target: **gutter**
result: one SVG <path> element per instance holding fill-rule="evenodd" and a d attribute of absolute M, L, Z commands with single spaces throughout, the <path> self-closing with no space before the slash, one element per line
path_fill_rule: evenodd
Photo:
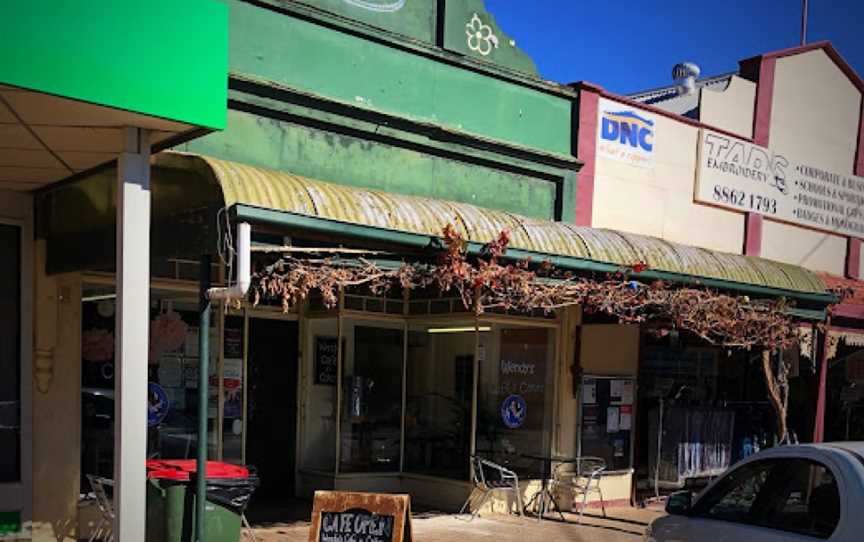
<path fill-rule="evenodd" d="M 308 230 L 329 235 L 341 235 L 371 241 L 402 245 L 422 250 L 439 240 L 438 236 L 411 233 L 349 223 L 245 205 L 237 204 L 233 206 L 237 219 Z M 825 305 L 836 304 L 839 300 L 834 294 L 798 291 L 724 280 L 650 269 L 639 273 L 631 273 L 633 278 L 649 281 L 658 280 L 730 291 L 743 295 L 783 297 Z M 621 271 L 621 266 L 617 264 L 567 256 L 554 255 L 509 247 L 505 257 L 513 259 L 531 259 L 538 262 L 547 261 L 556 267 L 562 269 L 586 272 L 613 273 Z M 468 253 L 474 255 L 479 254 L 483 247 L 482 243 L 468 242 Z M 801 312 L 815 318 L 822 311 Z"/>

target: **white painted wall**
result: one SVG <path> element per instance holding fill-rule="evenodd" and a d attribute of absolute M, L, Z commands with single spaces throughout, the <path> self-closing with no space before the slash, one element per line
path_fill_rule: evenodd
<path fill-rule="evenodd" d="M 653 168 L 643 168 L 601 157 L 597 158 L 594 193 L 593 226 L 620 230 L 663 238 L 672 241 L 725 252 L 740 253 L 744 230 L 743 215 L 693 203 L 697 158 L 698 128 L 666 117 L 656 116 L 656 129 L 654 141 L 655 162 Z"/>
<path fill-rule="evenodd" d="M 755 83 L 735 75 L 731 77 L 729 84 L 725 88 L 711 87 L 703 88 L 700 92 L 700 100 L 699 113 L 701 122 L 739 135 L 744 138 L 751 138 L 753 131 L 753 118 L 755 105 L 756 87 Z"/>
<path fill-rule="evenodd" d="M 843 237 L 776 222 L 765 220 L 763 224 L 763 235 L 761 256 L 768 259 L 798 265 L 812 270 L 827 272 L 840 276 L 844 274 L 846 247 L 846 239 Z"/>
<path fill-rule="evenodd" d="M 816 50 L 806 53 L 777 59 L 776 63 L 770 134 L 770 148 L 799 162 L 837 173 L 853 174 L 862 95 L 824 51 Z M 762 257 L 840 275 L 844 274 L 846 250 L 846 237 L 823 232 L 817 232 L 796 226 L 766 221 L 763 227 Z"/>
<path fill-rule="evenodd" d="M 848 78 L 821 49 L 776 60 L 770 133 L 770 146 L 776 151 L 792 157 L 797 161 L 838 173 L 852 173 L 857 142 L 861 95 Z"/>

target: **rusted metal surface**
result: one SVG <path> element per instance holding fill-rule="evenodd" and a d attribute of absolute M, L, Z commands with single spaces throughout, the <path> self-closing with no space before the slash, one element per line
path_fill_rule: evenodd
<path fill-rule="evenodd" d="M 468 240 L 480 243 L 491 241 L 504 229 L 511 233 L 511 247 L 553 256 L 565 256 L 629 267 L 642 261 L 651 269 L 685 275 L 812 293 L 824 293 L 827 287 L 815 273 L 801 267 L 747 256 L 717 252 L 642 235 L 529 218 L 504 211 L 483 208 L 468 204 L 339 185 L 286 173 L 199 155 L 179 155 L 175 153 L 162 153 L 173 157 L 184 156 L 188 168 L 198 170 L 207 169 L 222 189 L 226 206 L 241 204 L 347 223 L 425 235 L 440 235 L 446 225 L 451 224 Z"/>
<path fill-rule="evenodd" d="M 410 496 L 406 494 L 388 494 L 332 491 L 315 491 L 308 542 L 322 542 L 326 540 L 376 540 L 387 540 L 391 542 L 411 542 L 410 515 Z"/>

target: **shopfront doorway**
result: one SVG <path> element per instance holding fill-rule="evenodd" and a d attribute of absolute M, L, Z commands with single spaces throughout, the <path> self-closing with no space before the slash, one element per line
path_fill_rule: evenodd
<path fill-rule="evenodd" d="M 250 317 L 249 322 L 248 361 L 248 415 L 246 441 L 246 463 L 257 468 L 261 479 L 261 485 L 256 496 L 267 499 L 278 500 L 293 498 L 294 490 L 298 357 L 298 322 L 279 319 Z"/>

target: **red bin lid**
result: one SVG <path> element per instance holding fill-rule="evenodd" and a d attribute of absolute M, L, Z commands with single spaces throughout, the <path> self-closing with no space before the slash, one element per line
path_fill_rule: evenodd
<path fill-rule="evenodd" d="M 146 465 L 148 479 L 163 479 L 181 481 L 188 481 L 191 473 L 197 472 L 197 460 L 147 460 Z M 206 468 L 207 479 L 244 479 L 249 477 L 249 471 L 246 467 L 218 461 L 207 461 Z"/>

